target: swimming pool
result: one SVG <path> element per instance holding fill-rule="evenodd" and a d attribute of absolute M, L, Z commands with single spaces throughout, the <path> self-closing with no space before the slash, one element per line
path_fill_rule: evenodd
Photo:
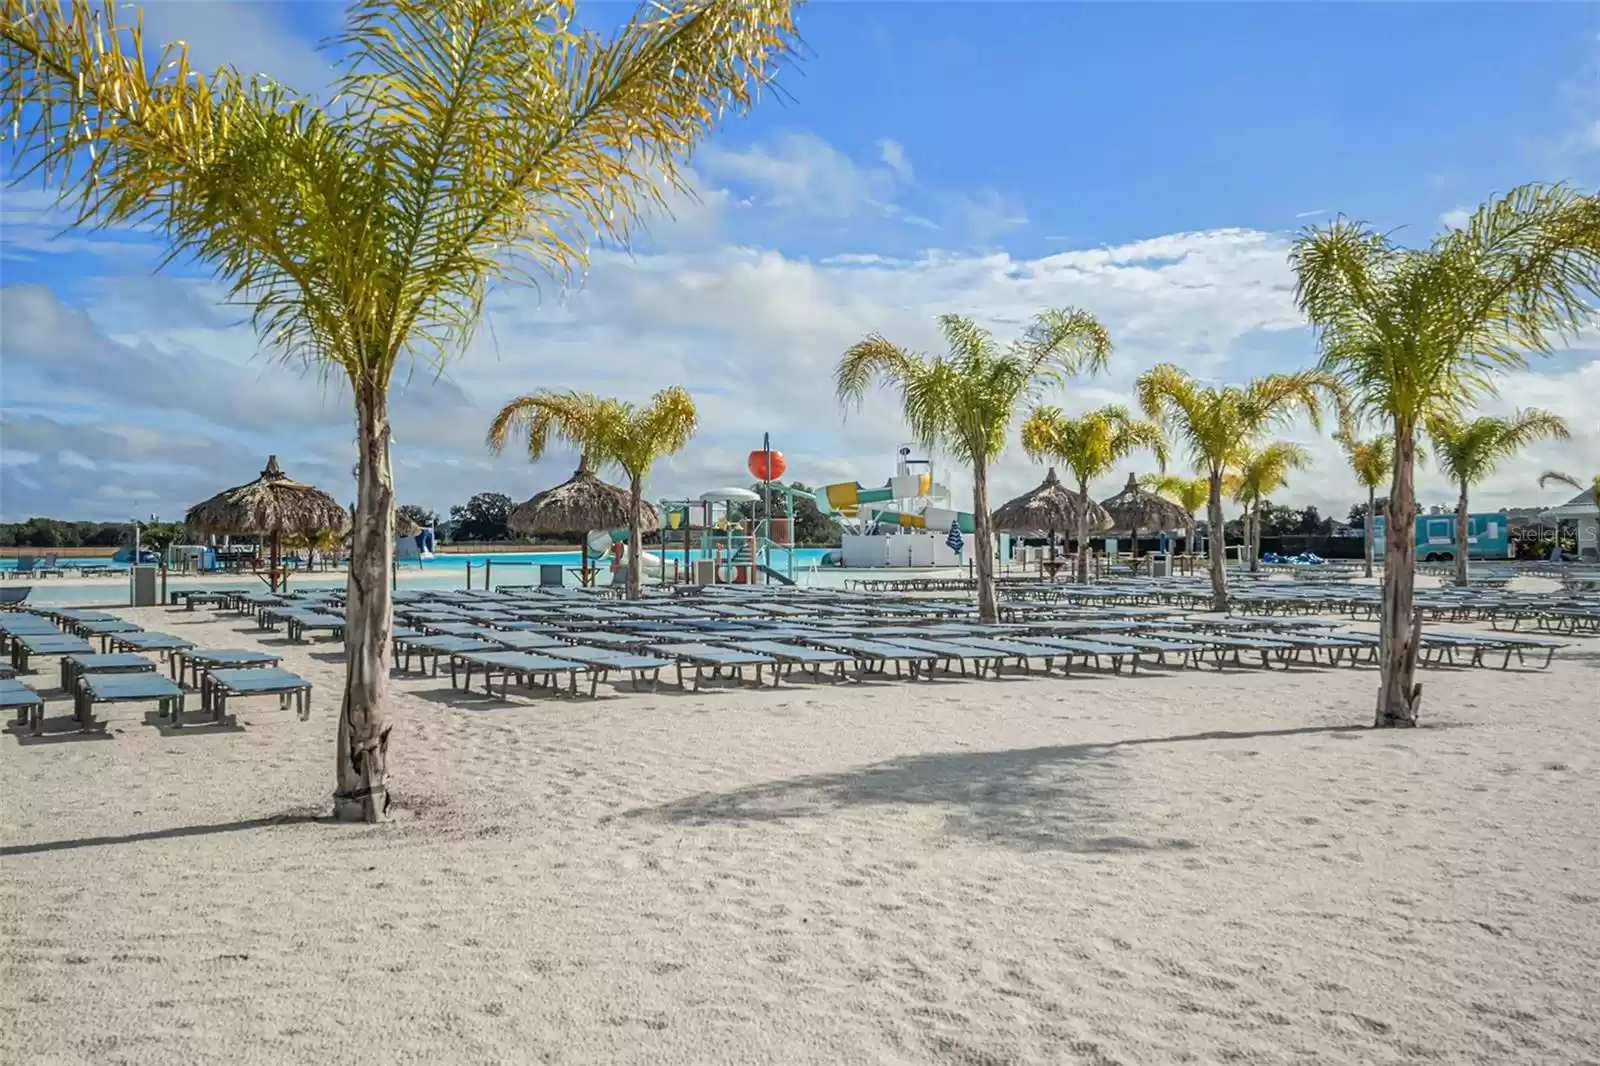
<path fill-rule="evenodd" d="M 477 569 L 489 561 L 512 566 L 529 566 L 541 564 L 555 564 L 576 567 L 582 562 L 578 551 L 527 551 L 522 552 L 440 553 L 430 559 L 402 558 L 399 565 L 404 569 L 462 569 L 470 565 Z M 114 562 L 109 558 L 59 559 L 57 564 L 63 571 L 85 567 L 99 567 L 126 572 L 130 564 Z M 795 548 L 794 559 L 797 569 L 819 565 L 830 548 Z M 646 545 L 645 550 L 671 560 L 683 560 L 682 549 L 661 550 L 659 546 Z M 775 548 L 771 550 L 772 566 L 781 569 L 785 564 L 785 549 Z M 0 559 L 0 570 L 16 570 L 18 562 L 16 558 Z M 690 551 L 690 560 L 706 556 L 700 549 Z"/>

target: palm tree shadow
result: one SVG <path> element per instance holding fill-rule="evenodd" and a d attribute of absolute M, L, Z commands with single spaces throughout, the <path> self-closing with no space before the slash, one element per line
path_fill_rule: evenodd
<path fill-rule="evenodd" d="M 1126 770 L 1121 760 L 1124 750 L 1147 745 L 1337 733 L 1365 733 L 1364 727 L 1340 726 L 1241 732 L 1224 731 L 1108 742 L 983 752 L 953 752 L 903 756 L 841 772 L 806 775 L 721 792 L 696 794 L 656 806 L 625 811 L 620 817 L 694 826 L 769 823 L 826 816 L 857 808 L 937 807 L 948 810 L 946 832 L 1017 849 L 1090 853 L 1189 850 L 1198 845 L 1181 837 L 1137 837 L 1124 830 Z"/>

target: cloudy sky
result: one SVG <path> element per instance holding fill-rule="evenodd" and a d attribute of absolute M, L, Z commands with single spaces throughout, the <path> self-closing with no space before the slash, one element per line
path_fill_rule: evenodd
<path fill-rule="evenodd" d="M 482 437 L 497 406 L 523 391 L 577 387 L 638 400 L 669 383 L 690 388 L 705 426 L 689 450 L 656 469 L 653 494 L 683 494 L 746 481 L 745 455 L 767 431 L 801 480 L 884 482 L 904 432 L 888 396 L 846 420 L 832 399 L 830 373 L 844 347 L 873 330 L 914 348 L 935 346 L 937 313 L 970 313 L 1007 337 L 1040 308 L 1076 304 L 1106 322 L 1117 348 L 1107 375 L 1074 383 L 1057 399 L 1070 410 L 1129 400 L 1132 380 L 1154 361 L 1173 361 L 1206 378 L 1231 381 L 1314 361 L 1313 341 L 1293 310 L 1285 252 L 1295 229 L 1341 210 L 1419 242 L 1494 192 L 1526 180 L 1600 181 L 1600 9 L 1589 5 L 990 5 L 978 21 L 970 4 L 823 3 L 801 13 L 808 58 L 783 78 L 786 95 L 727 127 L 692 160 L 698 196 L 653 222 L 632 253 L 598 252 L 581 287 L 496 291 L 477 340 L 439 375 L 423 369 L 398 382 L 393 412 L 399 498 L 441 511 L 485 489 L 523 498 L 571 473 L 571 456 L 489 458 Z M 0 519 L 174 517 L 200 498 L 253 477 L 273 452 L 293 475 L 352 495 L 353 423 L 346 389 L 269 360 L 214 282 L 179 271 L 155 272 L 161 253 L 140 232 L 68 232 L 47 191 L 25 182 L 0 202 Z M 200 65 L 231 63 L 302 87 L 326 84 L 329 58 L 314 46 L 341 17 L 338 4 L 196 0 L 148 5 L 147 38 L 185 38 Z M 1600 430 L 1591 414 L 1600 388 L 1600 333 L 1505 381 L 1489 409 L 1542 405 L 1571 419 L 1574 442 L 1540 447 L 1478 491 L 1482 508 L 1557 501 L 1532 481 L 1551 465 L 1585 475 L 1600 468 Z M 1285 433 L 1312 446 L 1318 461 L 1279 501 L 1342 516 L 1358 495 L 1333 446 L 1302 427 Z M 1039 479 L 1014 445 L 997 472 L 999 500 Z M 1451 490 L 1425 472 L 1423 502 L 1454 502 Z M 966 476 L 944 465 L 939 476 L 964 497 Z M 1462 62 L 1493 42 L 1493 63 Z"/>

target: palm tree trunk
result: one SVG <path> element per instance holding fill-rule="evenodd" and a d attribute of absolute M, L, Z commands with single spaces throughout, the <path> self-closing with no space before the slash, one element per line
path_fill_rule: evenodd
<path fill-rule="evenodd" d="M 1212 610 L 1226 613 L 1228 607 L 1227 584 L 1225 566 L 1225 536 L 1223 530 L 1222 491 L 1222 472 L 1219 466 L 1211 471 L 1209 480 L 1210 486 L 1208 505 L 1208 551 L 1213 598 Z"/>
<path fill-rule="evenodd" d="M 980 624 L 996 624 L 998 619 L 993 569 L 991 519 L 987 501 L 987 464 L 985 458 L 979 455 L 974 462 L 974 547 Z"/>
<path fill-rule="evenodd" d="M 1261 504 L 1256 504 L 1250 514 L 1250 573 L 1261 573 Z"/>
<path fill-rule="evenodd" d="M 1248 564 L 1248 570 L 1253 573 L 1259 572 L 1259 552 L 1257 546 L 1259 542 L 1259 512 L 1260 504 L 1258 503 L 1245 509 L 1243 528 L 1245 550 L 1249 557 Z"/>
<path fill-rule="evenodd" d="M 630 478 L 630 506 L 628 567 L 626 585 L 626 595 L 628 599 L 635 600 L 641 598 L 641 574 L 642 534 L 639 518 L 642 500 L 642 479 L 636 476 Z"/>
<path fill-rule="evenodd" d="M 1078 540 L 1078 554 L 1077 558 L 1078 574 L 1078 581 L 1085 584 L 1089 581 L 1088 567 L 1089 559 L 1089 551 L 1088 538 L 1089 532 L 1087 511 L 1086 507 L 1080 511 L 1077 534 Z M 1079 485 L 1080 495 L 1083 500 L 1088 501 L 1087 480 L 1080 478 Z"/>
<path fill-rule="evenodd" d="M 1468 494 L 1467 485 L 1463 482 L 1460 486 L 1456 516 L 1456 550 L 1454 583 L 1458 586 L 1466 586 L 1469 582 L 1469 564 L 1468 553 L 1469 539 Z"/>
<path fill-rule="evenodd" d="M 390 673 L 390 640 L 392 608 L 389 561 L 394 553 L 394 503 L 386 388 L 377 382 L 357 385 L 356 397 L 360 459 L 347 591 L 345 645 L 347 674 L 338 730 L 335 817 L 341 820 L 374 822 L 381 820 L 389 804 L 386 760 L 390 726 L 386 720 L 386 699 Z"/>
<path fill-rule="evenodd" d="M 1414 605 L 1415 557 L 1415 502 L 1414 491 L 1415 427 L 1397 421 L 1395 428 L 1395 452 L 1394 473 L 1387 507 L 1383 589 L 1381 680 L 1374 727 L 1415 726 L 1422 692 L 1415 680 L 1417 645 L 1420 628 Z"/>
<path fill-rule="evenodd" d="M 1365 555 L 1365 577 L 1369 579 L 1373 577 L 1374 551 L 1375 493 L 1375 488 L 1369 486 L 1369 506 L 1364 525 Z"/>

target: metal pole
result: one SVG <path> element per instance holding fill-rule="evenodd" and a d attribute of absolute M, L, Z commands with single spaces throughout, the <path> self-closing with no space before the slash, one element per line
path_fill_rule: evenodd
<path fill-rule="evenodd" d="M 762 485 L 763 507 L 766 524 L 766 536 L 770 543 L 772 531 L 771 471 L 772 461 L 769 432 L 763 434 L 763 474 Z M 758 561 L 756 556 L 757 540 L 753 537 L 751 543 L 751 564 L 753 571 Z M 756 584 L 754 571 L 751 583 Z M 765 580 L 770 584 L 770 579 Z"/>

